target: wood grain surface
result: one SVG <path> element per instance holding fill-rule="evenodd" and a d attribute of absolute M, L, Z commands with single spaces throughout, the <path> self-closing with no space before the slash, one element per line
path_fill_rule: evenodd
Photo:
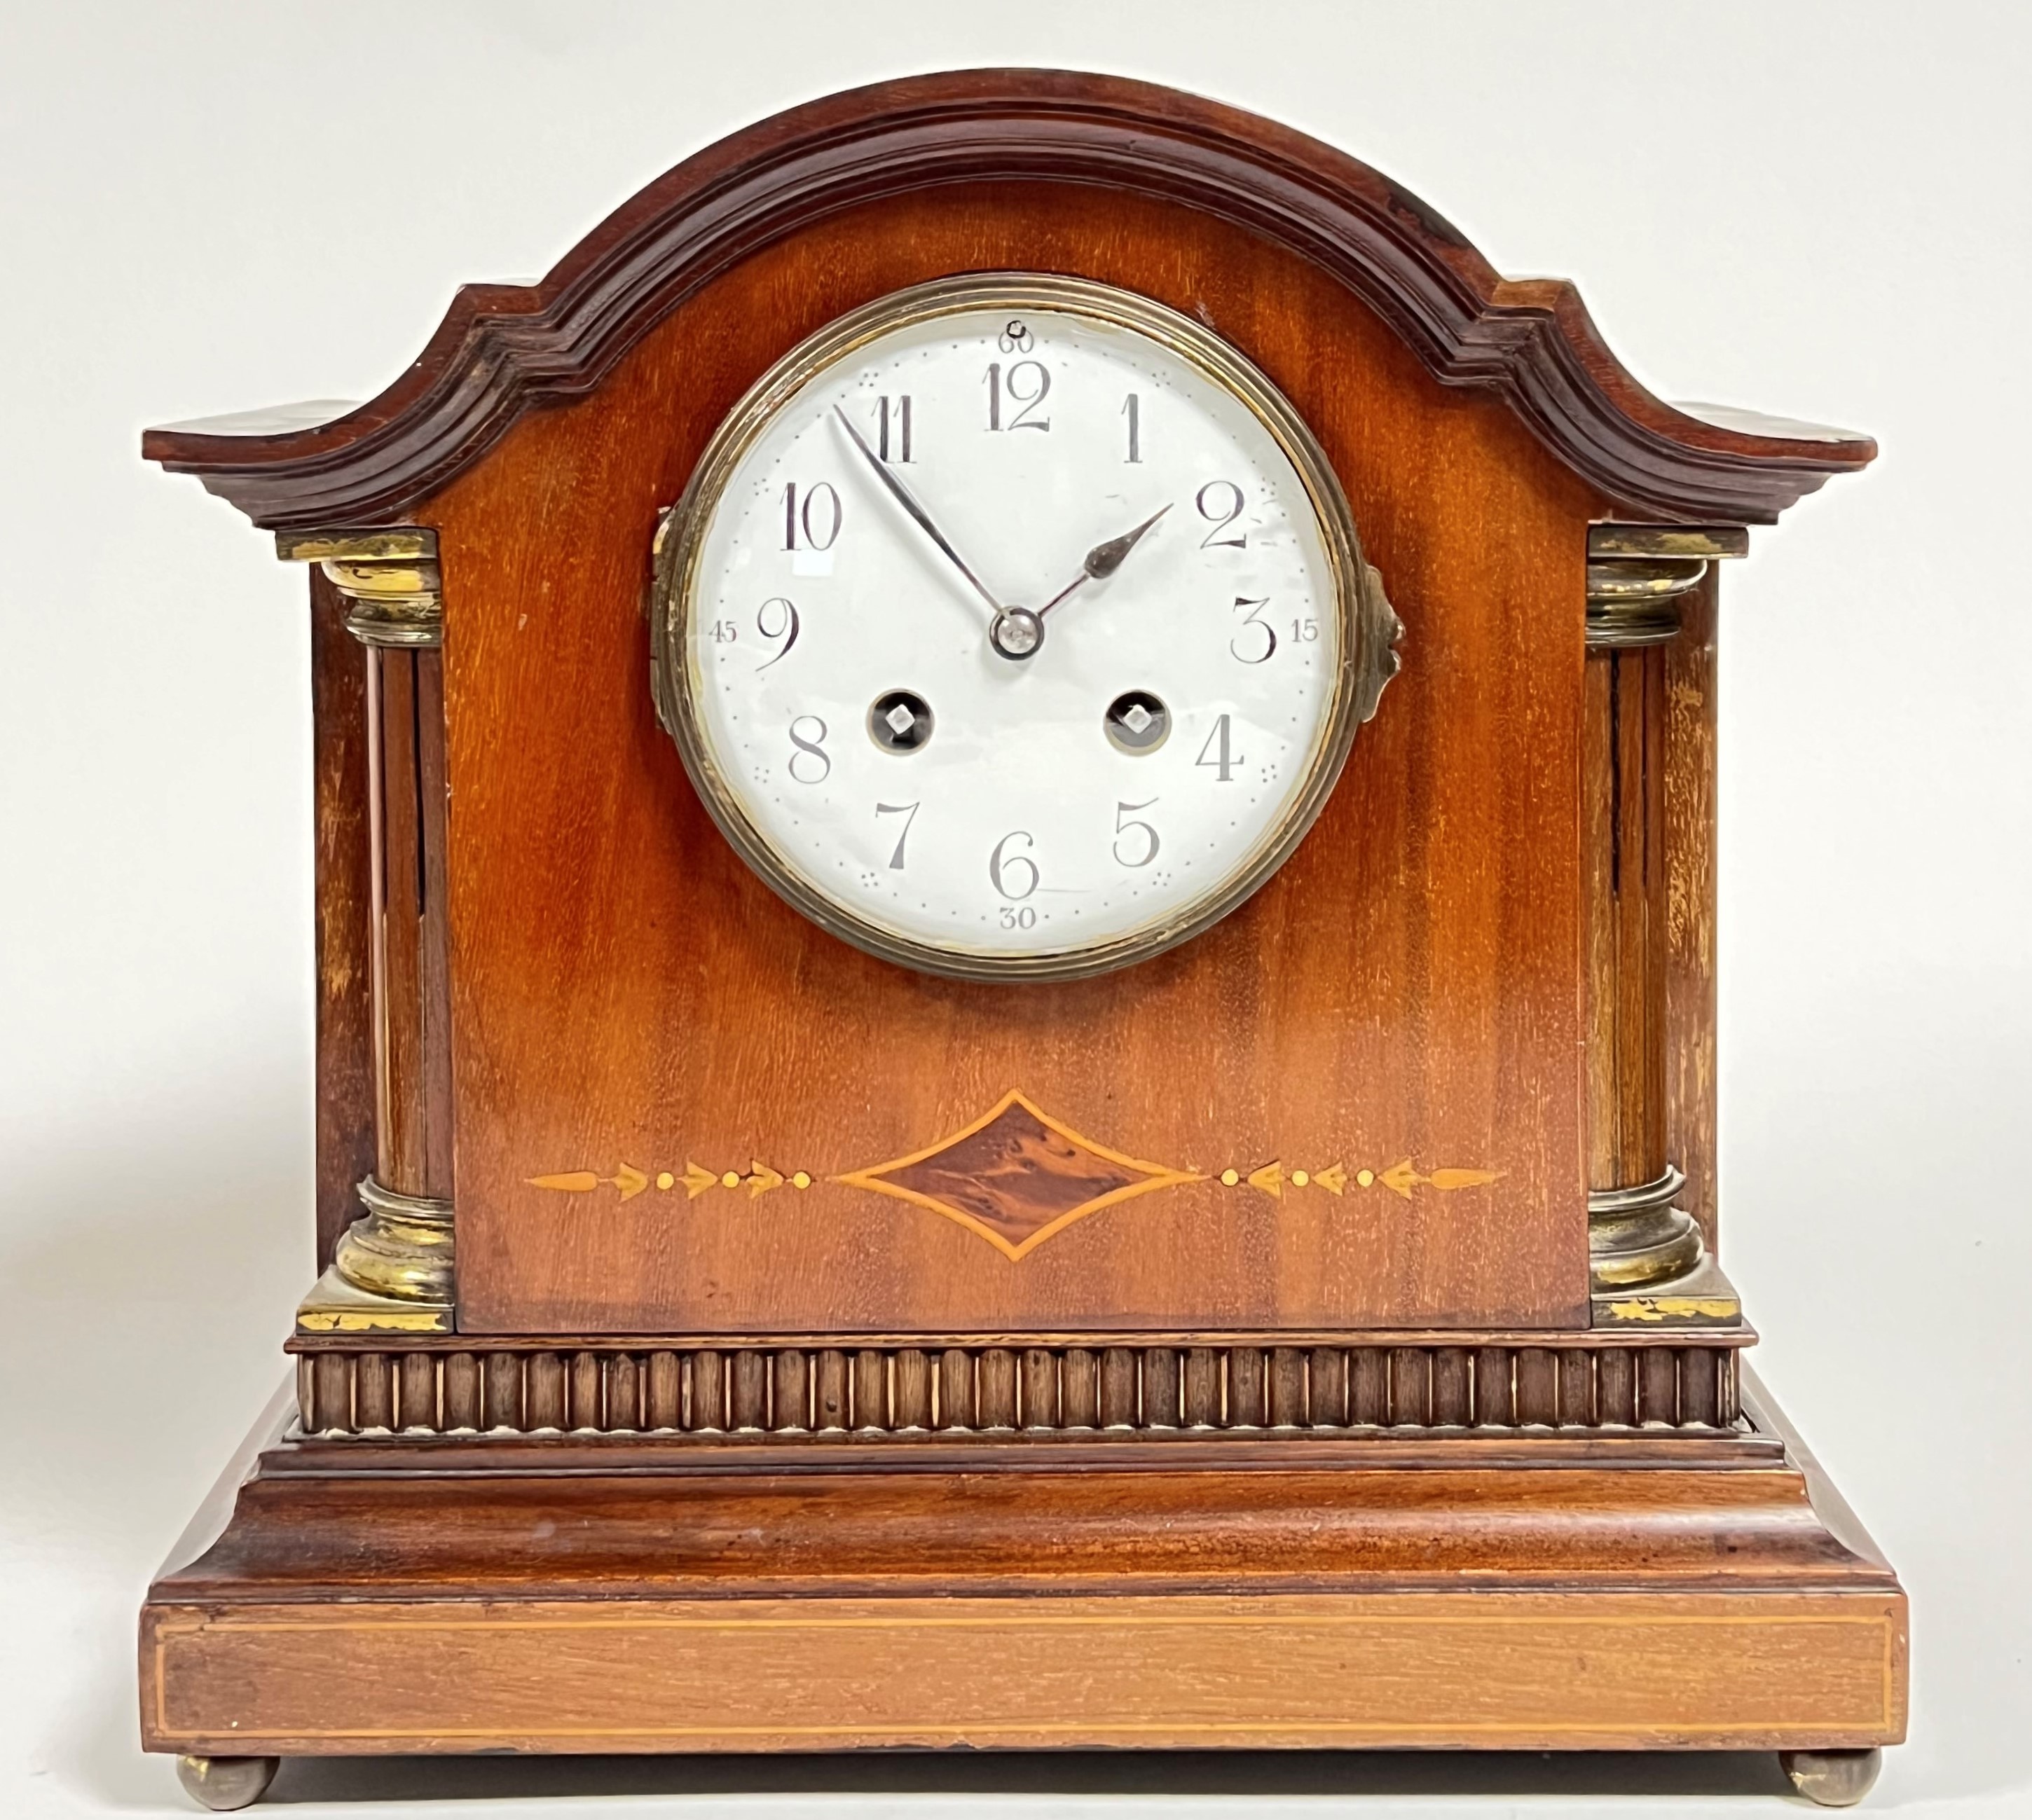
<path fill-rule="evenodd" d="M 1667 1153 L 1684 1173 L 1687 1181 L 1677 1204 L 1696 1218 L 1711 1252 L 1718 1244 L 1717 897 L 1718 565 L 1710 565 L 1706 576 L 1682 602 L 1682 631 L 1664 649 L 1665 1069 L 1664 1083 Z"/>
<path fill-rule="evenodd" d="M 490 1610 L 437 1604 L 170 1609 L 151 1613 L 144 1632 L 144 1740 L 154 1750 L 293 1755 L 505 1750 L 546 1752 L 805 1750 L 857 1746 L 1570 1748 L 1838 1747 L 1896 1742 L 1903 1734 L 1901 1602 L 1879 1594 L 1513 1595 L 1460 1592 L 1410 1597 L 916 1598 L 519 1603 Z"/>
<path fill-rule="evenodd" d="M 1314 1458 L 1227 1443 L 1223 1452 L 1131 1443 L 1090 1458 L 1003 1449 L 999 1468 L 900 1445 L 801 1460 L 734 1450 L 635 1464 L 609 1445 L 604 1469 L 584 1449 L 508 1441 L 481 1446 L 419 1443 L 405 1465 L 385 1447 L 349 1463 L 348 1443 L 322 1443 L 301 1465 L 268 1467 L 243 1488 L 231 1527 L 205 1555 L 153 1589 L 155 1604 L 356 1595 L 410 1600 L 458 1596 L 477 1573 L 495 1597 L 810 1596 L 877 1591 L 951 1596 L 1164 1587 L 1195 1593 L 1455 1590 L 1465 1574 L 1538 1587 L 1896 1591 L 1890 1570 L 1858 1554 L 1817 1519 L 1800 1474 L 1781 1461 L 1705 1460 L 1698 1441 L 1649 1450 L 1601 1440 L 1521 1458 L 1517 1445 L 1451 1455 L 1437 1442 L 1401 1462 L 1354 1441 L 1309 1443 Z"/>
<path fill-rule="evenodd" d="M 1582 733 L 1583 844 L 1588 964 L 1589 1186 L 1604 1189 L 1637 1186 L 1657 1180 L 1667 1164 L 1667 992 L 1666 651 L 1654 647 L 1591 651 L 1586 662 Z"/>
<path fill-rule="evenodd" d="M 1368 166 L 1288 127 L 1179 91 L 1115 77 L 1040 69 L 986 69 L 919 76 L 838 94 L 783 113 L 718 142 L 648 186 L 596 228 L 537 285 L 467 285 L 420 356 L 376 399 L 308 428 L 293 408 L 149 431 L 144 454 L 200 479 L 266 526 L 390 523 L 463 470 L 532 408 L 585 396 L 669 312 L 739 259 L 874 200 L 1000 176 L 1050 185 L 1068 200 L 1078 187 L 1191 205 L 1260 234 L 1369 300 L 1438 381 L 1505 398 L 1562 464 L 1616 497 L 1669 521 L 1765 522 L 1833 473 L 1862 468 L 1876 453 L 1869 438 L 1731 412 L 1725 424 L 1676 409 L 1653 397 L 1615 359 L 1572 285 L 1556 280 L 1505 281 L 1436 211 Z"/>
<path fill-rule="evenodd" d="M 1578 754 L 1586 525 L 1599 505 L 1496 399 L 1442 388 L 1373 309 L 1315 266 L 1204 212 L 1096 191 L 996 184 L 869 205 L 755 255 L 677 309 L 574 408 L 528 417 L 418 518 L 439 531 L 444 566 L 461 1326 L 474 1332 L 1141 1326 L 1585 1325 Z M 1022 266 L 1126 284 L 1197 315 L 1264 367 L 1318 432 L 1406 625 L 1405 665 L 1316 828 L 1281 874 L 1241 911 L 1184 949 L 1103 979 L 1011 989 L 927 979 L 849 950 L 780 904 L 716 836 L 651 712 L 640 602 L 658 509 L 675 498 L 704 438 L 754 376 L 794 341 L 854 304 L 941 272 Z M 1100 1145 L 1208 1180 L 1167 1188 L 1082 1218 L 1017 1261 L 951 1219 L 830 1178 L 919 1151 L 974 1122 L 1013 1088 Z M 561 1171 L 617 1180 L 622 1165 L 674 1186 L 566 1196 L 529 1184 Z M 689 1167 L 748 1177 L 755 1162 L 812 1187 L 687 1195 Z M 1339 1162 L 1350 1179 L 1340 1195 L 1294 1178 Z M 1410 1164 L 1399 1192 L 1354 1177 Z M 1481 1172 L 1481 1184 L 1444 1192 L 1448 1169 Z M 1274 1194 L 1239 1179 L 1278 1162 Z"/>
<path fill-rule="evenodd" d="M 362 1213 L 355 1185 L 375 1168 L 372 922 L 365 652 L 344 626 L 348 603 L 315 565 L 309 572 L 316 1014 L 316 1268 L 327 1265 L 339 1235 Z"/>
<path fill-rule="evenodd" d="M 1013 1251 L 1080 1208 L 1113 1198 L 1148 1178 L 1143 1172 L 1096 1151 L 1053 1129 L 1022 1104 L 1011 1104 L 988 1124 L 924 1158 L 882 1170 L 880 1178 L 937 1205 L 962 1210 L 971 1221 L 998 1236 Z"/>
<path fill-rule="evenodd" d="M 667 1449 L 622 1472 L 611 1443 L 284 1443 L 262 1454 L 222 1534 L 151 1588 L 139 1641 L 143 1732 L 149 1748 L 311 1754 L 372 1751 L 797 1749 L 852 1744 L 1821 1747 L 1895 1742 L 1904 1733 L 1905 1601 L 1891 1569 L 1754 1382 L 1747 1430 L 1732 1443 L 1642 1433 L 1617 1438 L 1412 1444 L 1384 1456 L 1347 1440 L 1297 1440 L 1291 1454 L 1111 1445 L 1089 1454 L 972 1443 L 941 1458 L 837 1445 L 794 1467 L 723 1448 L 682 1461 Z"/>

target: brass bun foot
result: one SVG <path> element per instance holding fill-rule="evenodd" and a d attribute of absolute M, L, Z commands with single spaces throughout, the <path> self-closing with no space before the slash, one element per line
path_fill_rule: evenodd
<path fill-rule="evenodd" d="M 201 1806 L 215 1811 L 229 1811 L 246 1807 L 258 1800 L 271 1785 L 279 1766 L 279 1758 L 273 1756 L 222 1757 L 185 1755 L 176 1760 L 178 1778 L 186 1792 Z"/>
<path fill-rule="evenodd" d="M 357 1184 L 360 1198 L 369 1211 L 342 1236 L 334 1253 L 334 1267 L 347 1284 L 368 1294 L 405 1302 L 445 1303 L 452 1298 L 454 1249 L 453 1203 L 389 1191 L 371 1176 Z"/>
<path fill-rule="evenodd" d="M 1798 1792 L 1818 1804 L 1832 1807 L 1852 1807 L 1862 1800 L 1876 1783 L 1881 1770 L 1882 1752 L 1878 1747 L 1817 1751 L 1787 1751 L 1779 1753 L 1782 1768 Z"/>
<path fill-rule="evenodd" d="M 1589 1192 L 1589 1237 L 1592 1284 L 1597 1292 L 1665 1283 L 1690 1273 L 1701 1261 L 1704 1249 L 1698 1227 L 1688 1214 L 1671 1204 L 1686 1180 L 1681 1172 L 1670 1165 L 1655 1180 L 1634 1187 Z"/>

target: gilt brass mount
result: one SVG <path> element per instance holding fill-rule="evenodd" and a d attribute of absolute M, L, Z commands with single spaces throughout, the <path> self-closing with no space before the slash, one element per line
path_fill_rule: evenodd
<path fill-rule="evenodd" d="M 358 640 L 372 647 L 431 647 L 442 644 L 442 598 L 436 532 L 427 528 L 395 528 L 385 529 L 278 534 L 278 555 L 285 561 L 318 561 L 329 580 L 350 602 L 346 628 Z"/>
<path fill-rule="evenodd" d="M 1638 1186 L 1591 1191 L 1589 1195 L 1589 1237 L 1591 1280 L 1597 1290 L 1652 1285 L 1679 1277 L 1692 1270 L 1703 1257 L 1703 1245 L 1698 1227 L 1687 1214 L 1672 1204 L 1686 1180 L 1683 1173 L 1670 1164 L 1656 1180 Z"/>
<path fill-rule="evenodd" d="M 443 1303 L 451 1300 L 454 1251 L 454 1207 L 450 1201 L 396 1193 L 369 1177 L 358 1184 L 357 1192 L 368 1211 L 342 1235 L 334 1251 L 334 1266 L 346 1282 L 365 1292 L 402 1302 Z"/>
<path fill-rule="evenodd" d="M 1586 643 L 1589 648 L 1629 649 L 1668 643 L 1680 629 L 1680 599 L 1703 578 L 1709 565 L 1705 560 L 1679 558 L 1639 560 L 1620 558 L 1589 561 L 1587 571 Z"/>
<path fill-rule="evenodd" d="M 1712 561 L 1743 557 L 1748 550 L 1747 531 L 1739 527 L 1705 528 L 1602 524 L 1589 531 L 1586 576 L 1586 644 L 1589 649 L 1633 649 L 1668 643 L 1680 630 L 1680 601 L 1703 579 Z"/>

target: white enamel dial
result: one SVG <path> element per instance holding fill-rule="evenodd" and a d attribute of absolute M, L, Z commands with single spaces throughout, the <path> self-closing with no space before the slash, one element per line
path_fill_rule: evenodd
<path fill-rule="evenodd" d="M 659 696 L 696 782 L 723 830 L 780 893 L 839 935 L 909 965 L 977 977 L 1066 976 L 1137 960 L 1205 927 L 1264 882 L 1316 815 L 1353 733 L 1362 568 L 1339 491 L 1302 424 L 1264 379 L 1202 329 L 1137 297 L 1073 281 L 1003 276 L 925 286 L 857 313 L 790 356 L 738 408 L 701 461 L 659 569 Z"/>

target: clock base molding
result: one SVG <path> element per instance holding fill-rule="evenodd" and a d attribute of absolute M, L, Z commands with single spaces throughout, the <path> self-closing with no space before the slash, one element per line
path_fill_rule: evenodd
<path fill-rule="evenodd" d="M 1323 1434 L 1528 1435 L 1622 1430 L 1727 1436 L 1739 1419 L 1739 1351 L 1754 1336 L 1740 1326 L 1731 1331 L 1597 1334 L 1319 1337 L 1307 1342 L 1183 1344 L 1160 1337 L 1114 1342 L 913 1337 L 912 1344 L 730 1340 L 707 1343 L 608 1339 L 300 1336 L 296 1339 L 297 1421 L 304 1434 L 332 1439 L 419 1435 L 596 1434 L 607 1441 L 703 1442 L 736 1435 L 785 1444 L 881 1435 L 913 1441 L 953 1436 L 1238 1438 L 1267 1441 Z"/>
<path fill-rule="evenodd" d="M 688 1460 L 669 1448 L 646 1460 L 573 1440 L 349 1445 L 285 1437 L 289 1412 L 279 1400 L 150 1594 L 140 1620 L 140 1705 L 147 1747 L 196 1757 L 390 1753 L 767 1751 L 873 1747 L 1699 1748 L 1865 1751 L 1904 1736 L 1907 1606 L 1896 1577 L 1749 1374 L 1735 1439 L 1701 1446 L 1668 1433 L 1556 1443 L 1545 1456 L 1490 1441 L 1391 1451 L 1309 1437 L 1294 1451 L 1103 1445 L 1090 1453 L 968 1445 L 947 1458 L 887 1446 L 863 1460 L 842 1445 L 763 1473 L 727 1471 L 730 1441 Z"/>

